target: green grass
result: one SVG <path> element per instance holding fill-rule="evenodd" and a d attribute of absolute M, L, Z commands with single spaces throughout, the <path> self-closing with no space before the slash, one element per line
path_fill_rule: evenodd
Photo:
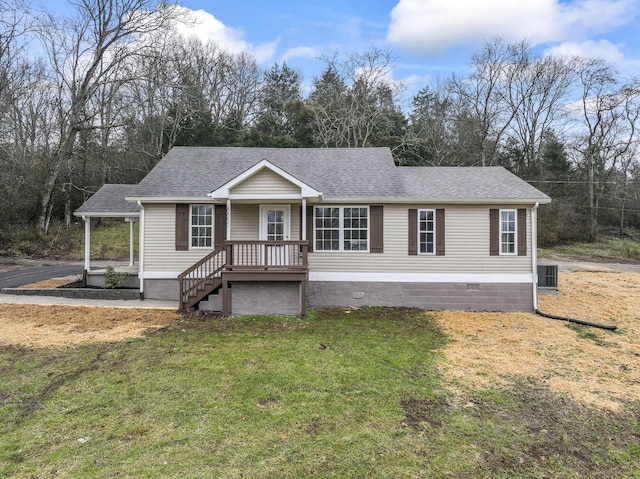
<path fill-rule="evenodd" d="M 14 227 L 11 232 L 4 235 L 4 241 L 0 243 L 0 256 L 24 258 L 40 258 L 79 261 L 84 258 L 84 226 L 83 221 L 72 225 L 68 231 L 61 223 L 52 225 L 48 235 L 40 237 L 32 227 Z M 129 224 L 122 219 L 106 219 L 99 224 L 94 218 L 91 227 L 91 260 L 125 260 L 129 258 L 130 235 Z M 134 251 L 137 255 L 139 223 L 134 223 Z"/>
<path fill-rule="evenodd" d="M 94 478 L 111 477 L 224 478 L 352 478 L 640 477 L 639 408 L 634 404 L 621 416 L 589 410 L 532 383 L 523 383 L 513 390 L 476 390 L 460 383 L 469 399 L 456 399 L 446 389 L 437 369 L 446 340 L 434 320 L 419 310 L 366 308 L 357 310 L 314 310 L 303 320 L 288 317 L 220 318 L 205 316 L 186 317 L 173 326 L 138 339 L 117 343 L 38 349 L 0 347 L 0 477 L 24 478 L 43 477 Z"/>
<path fill-rule="evenodd" d="M 598 242 L 592 243 L 574 243 L 556 246 L 539 250 L 539 256 L 543 259 L 554 255 L 570 257 L 577 260 L 588 261 L 629 262 L 640 262 L 640 241 L 630 238 L 623 238 L 610 236 L 601 238 Z"/>

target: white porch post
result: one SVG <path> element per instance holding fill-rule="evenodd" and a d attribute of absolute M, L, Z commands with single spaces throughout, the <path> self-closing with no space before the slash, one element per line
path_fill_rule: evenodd
<path fill-rule="evenodd" d="M 302 241 L 306 241 L 307 239 L 306 234 L 307 236 L 306 215 L 306 199 L 304 198 L 303 197 L 302 202 L 301 223 L 302 221 L 301 230 L 302 235 L 301 239 Z"/>
<path fill-rule="evenodd" d="M 227 222 L 226 226 L 227 230 L 226 231 L 226 241 L 231 240 L 231 200 L 227 198 L 226 210 L 227 208 Z"/>
<path fill-rule="evenodd" d="M 128 219 L 130 227 L 130 260 L 129 265 L 130 267 L 134 265 L 134 221 L 136 221 L 132 218 Z"/>
<path fill-rule="evenodd" d="M 85 230 L 85 245 L 84 266 L 84 270 L 89 273 L 90 269 L 90 250 L 91 246 L 90 241 L 90 217 L 83 216 L 82 218 L 84 222 Z"/>

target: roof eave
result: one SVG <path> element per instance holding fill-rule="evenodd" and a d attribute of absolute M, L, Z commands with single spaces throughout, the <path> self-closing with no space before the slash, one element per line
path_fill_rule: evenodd
<path fill-rule="evenodd" d="M 418 203 L 445 204 L 459 205 L 466 204 L 480 204 L 484 205 L 501 204 L 507 204 L 511 205 L 516 204 L 528 205 L 541 204 L 547 204 L 551 202 L 551 198 L 547 197 L 543 198 L 448 198 L 426 197 L 395 197 L 391 198 L 369 197 L 326 197 L 321 201 L 324 203 L 367 203 L 414 204 Z"/>
<path fill-rule="evenodd" d="M 318 202 L 323 203 L 343 203 L 360 204 L 364 203 L 369 204 L 376 203 L 399 204 L 430 203 L 459 205 L 460 204 L 481 204 L 485 205 L 496 204 L 520 204 L 525 205 L 546 204 L 551 202 L 551 198 L 547 197 L 537 198 L 456 198 L 434 197 L 332 197 L 323 196 Z M 213 199 L 207 196 L 183 197 L 170 197 L 125 197 L 126 201 L 146 203 L 190 203 L 194 202 L 218 204 L 227 202 L 224 200 L 219 200 Z M 305 198 L 315 204 L 315 199 Z M 259 202 L 260 198 L 254 198 L 255 202 Z M 264 198 L 265 202 L 274 198 Z"/>
<path fill-rule="evenodd" d="M 184 196 L 180 197 L 176 196 L 157 196 L 150 197 L 142 196 L 126 197 L 124 201 L 138 203 L 136 202 L 147 203 L 190 203 L 194 202 L 203 203 L 221 203 L 221 201 L 215 200 L 205 195 L 201 196 Z"/>
<path fill-rule="evenodd" d="M 76 211 L 72 214 L 76 217 L 99 217 L 106 218 L 111 217 L 116 218 L 139 217 L 140 213 L 139 211 L 133 212 L 88 212 Z"/>

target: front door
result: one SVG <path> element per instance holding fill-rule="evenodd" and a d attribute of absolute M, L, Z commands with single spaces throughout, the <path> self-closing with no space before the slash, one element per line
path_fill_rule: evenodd
<path fill-rule="evenodd" d="M 260 239 L 263 241 L 273 242 L 290 241 L 290 205 L 261 205 L 261 212 Z M 290 245 L 278 244 L 266 244 L 263 256 L 265 264 L 273 266 L 284 266 L 289 264 Z"/>

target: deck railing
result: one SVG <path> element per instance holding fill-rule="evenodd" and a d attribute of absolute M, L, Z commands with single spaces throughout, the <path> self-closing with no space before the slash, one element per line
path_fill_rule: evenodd
<path fill-rule="evenodd" d="M 226 241 L 226 268 L 232 270 L 252 269 L 257 270 L 274 270 L 303 269 L 308 268 L 308 241 Z"/>
<path fill-rule="evenodd" d="M 180 291 L 181 310 L 196 303 L 220 285 L 220 279 L 224 271 L 276 271 L 305 270 L 308 266 L 308 241 L 227 241 L 178 276 Z"/>
<path fill-rule="evenodd" d="M 219 277 L 224 269 L 226 261 L 226 250 L 224 245 L 216 248 L 209 254 L 190 267 L 178 276 L 180 288 L 180 297 L 181 305 L 187 304 L 191 298 L 197 296 L 199 291 L 203 291 L 206 287 L 207 282 L 212 282 L 214 278 Z"/>

